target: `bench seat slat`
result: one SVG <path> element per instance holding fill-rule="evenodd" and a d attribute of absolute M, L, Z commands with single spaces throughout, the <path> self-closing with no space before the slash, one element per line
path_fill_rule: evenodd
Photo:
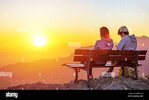
<path fill-rule="evenodd" d="M 122 57 L 124 56 L 112 56 L 114 57 L 110 56 L 105 56 L 101 57 L 102 56 L 94 58 L 92 59 L 95 61 L 126 61 L 134 59 L 134 57 L 132 56 Z"/>
<path fill-rule="evenodd" d="M 145 60 L 146 56 L 138 56 L 138 59 L 137 56 L 101 56 L 93 58 L 94 61 L 129 61 L 127 60 L 132 61 L 136 59 L 139 60 Z"/>
<path fill-rule="evenodd" d="M 129 51 L 123 50 L 125 51 L 117 50 L 92 50 L 92 55 L 100 55 L 98 56 L 107 55 L 137 55 L 139 53 L 136 51 Z"/>
<path fill-rule="evenodd" d="M 147 51 L 145 50 L 141 50 L 143 51 L 138 51 L 139 53 L 139 55 L 146 55 Z"/>
<path fill-rule="evenodd" d="M 146 56 L 138 56 L 138 60 L 145 60 L 146 58 Z"/>
<path fill-rule="evenodd" d="M 116 65 L 112 65 L 111 62 L 108 62 L 104 65 L 95 65 L 90 67 L 95 68 L 100 68 L 113 67 L 111 66 L 117 67 L 121 67 L 121 65 L 117 64 Z M 85 68 L 87 67 L 83 64 L 79 63 L 71 63 L 69 64 L 63 64 L 63 66 L 66 66 L 72 68 Z M 140 64 L 139 62 L 138 66 L 142 66 L 141 62 Z"/>
<path fill-rule="evenodd" d="M 65 66 L 73 68 L 84 68 L 86 66 L 84 64 L 78 63 L 71 63 L 69 64 L 64 64 L 64 66 Z"/>
<path fill-rule="evenodd" d="M 102 55 L 136 55 L 137 54 L 142 55 L 146 55 L 147 51 L 146 50 L 136 51 L 132 51 L 122 50 L 124 51 L 118 50 L 92 50 L 80 49 L 76 49 L 75 51 L 75 55 L 90 55 L 88 54 L 97 55 L 95 54 Z"/>
<path fill-rule="evenodd" d="M 86 68 L 85 64 L 79 64 L 74 63 L 70 64 L 65 64 L 63 65 L 71 68 Z M 108 63 L 104 65 L 95 65 L 90 67 L 97 68 L 104 67 L 102 68 L 107 67 L 112 67 L 111 63 Z M 119 66 L 117 66 L 117 67 L 121 67 Z M 115 67 L 116 67 L 116 66 L 115 66 Z"/>

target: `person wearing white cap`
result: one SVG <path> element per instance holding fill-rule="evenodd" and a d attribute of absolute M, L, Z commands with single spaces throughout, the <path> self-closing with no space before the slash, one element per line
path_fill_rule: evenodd
<path fill-rule="evenodd" d="M 137 40 L 135 36 L 136 35 L 129 35 L 129 32 L 126 26 L 121 26 L 123 27 L 120 27 L 118 31 L 118 35 L 122 36 L 120 37 L 122 38 L 117 47 L 118 50 L 136 50 L 137 48 Z"/>
<path fill-rule="evenodd" d="M 136 50 L 137 48 L 137 40 L 134 34 L 133 35 L 129 35 L 129 32 L 126 26 L 121 26 L 123 27 L 120 27 L 118 31 L 118 35 L 121 36 L 122 39 L 120 41 L 117 47 L 117 50 Z M 108 71 L 108 72 L 112 72 L 114 68 L 115 67 L 110 67 Z"/>

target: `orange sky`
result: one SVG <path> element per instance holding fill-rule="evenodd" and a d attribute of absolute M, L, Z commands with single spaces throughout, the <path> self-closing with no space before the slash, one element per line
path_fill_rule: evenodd
<path fill-rule="evenodd" d="M 98 29 L 103 26 L 106 26 L 110 29 L 111 37 L 117 43 L 120 39 L 117 34 L 118 28 L 123 25 L 127 26 L 130 32 L 131 33 L 140 36 L 144 35 L 149 36 L 149 12 L 148 14 L 149 6 L 149 1 L 147 0 L 87 0 L 1 0 L 0 3 L 0 54 L 1 58 L 4 57 L 4 59 L 0 60 L 0 63 L 4 64 L 8 63 L 19 62 L 23 60 L 28 61 L 33 61 L 38 59 L 47 58 L 55 58 L 64 56 L 68 56 L 71 53 L 75 46 L 77 47 L 82 46 L 93 45 L 98 38 L 99 40 Z M 39 34 L 45 36 L 48 42 L 45 46 L 41 47 L 36 46 L 32 43 L 35 36 Z M 72 45 L 70 48 L 70 44 Z"/>

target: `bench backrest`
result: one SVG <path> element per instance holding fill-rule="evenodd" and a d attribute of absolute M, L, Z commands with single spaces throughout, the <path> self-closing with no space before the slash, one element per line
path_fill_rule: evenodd
<path fill-rule="evenodd" d="M 93 50 L 81 49 L 77 49 L 75 50 L 74 61 L 84 62 L 85 61 L 102 61 L 100 62 L 105 61 L 130 61 L 137 60 L 135 61 L 141 60 L 145 60 L 146 56 L 147 50 L 132 51 L 122 50 Z"/>

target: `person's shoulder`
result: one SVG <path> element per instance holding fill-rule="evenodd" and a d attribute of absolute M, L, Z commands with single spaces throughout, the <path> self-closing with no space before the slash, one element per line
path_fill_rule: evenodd
<path fill-rule="evenodd" d="M 128 35 L 131 37 L 136 38 L 135 34 L 131 34 L 133 35 Z"/>
<path fill-rule="evenodd" d="M 105 39 L 104 42 L 113 43 L 113 39 L 109 38 L 111 39 Z"/>
<path fill-rule="evenodd" d="M 96 43 L 98 43 L 102 41 L 103 40 L 97 40 Z"/>
<path fill-rule="evenodd" d="M 130 35 L 127 35 L 120 40 L 126 40 L 129 36 Z"/>

